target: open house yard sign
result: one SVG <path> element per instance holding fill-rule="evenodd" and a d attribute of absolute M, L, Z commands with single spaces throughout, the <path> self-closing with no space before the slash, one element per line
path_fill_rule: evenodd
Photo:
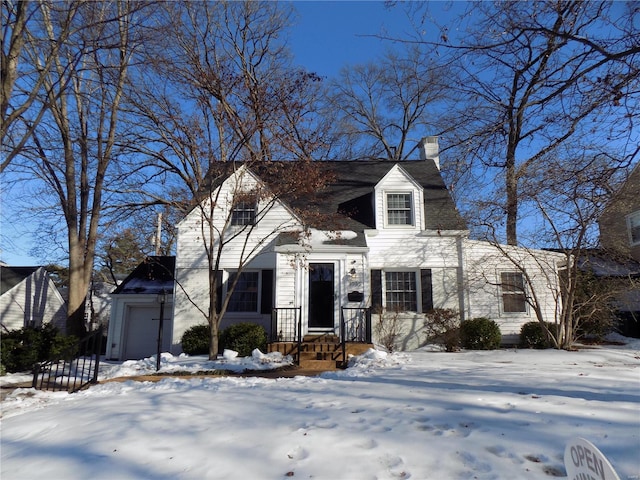
<path fill-rule="evenodd" d="M 569 480 L 620 480 L 618 476 L 609 462 L 603 454 L 592 444 L 588 441 L 582 438 L 574 438 L 566 445 L 564 456 L 564 462 Z"/>

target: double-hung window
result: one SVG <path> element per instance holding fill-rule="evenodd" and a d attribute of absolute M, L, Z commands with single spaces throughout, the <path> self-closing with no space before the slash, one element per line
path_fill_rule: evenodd
<path fill-rule="evenodd" d="M 256 217 L 256 204 L 255 199 L 251 198 L 237 200 L 234 205 L 231 214 L 231 225 L 236 226 L 254 225 Z"/>
<path fill-rule="evenodd" d="M 231 296 L 227 310 L 230 312 L 258 312 L 259 301 L 258 297 L 259 289 L 259 272 L 255 271 L 241 272 L 234 290 Z M 238 273 L 233 272 L 229 274 L 228 286 L 232 286 Z"/>
<path fill-rule="evenodd" d="M 526 299 L 524 277 L 521 272 L 501 272 L 501 287 L 502 293 L 503 311 L 506 313 L 526 313 Z"/>
<path fill-rule="evenodd" d="M 387 224 L 393 226 L 409 226 L 414 224 L 413 197 L 411 193 L 386 193 Z"/>
<path fill-rule="evenodd" d="M 640 211 L 636 211 L 627 217 L 627 226 L 628 228 L 630 245 L 633 246 L 640 244 Z"/>
<path fill-rule="evenodd" d="M 417 311 L 417 285 L 415 272 L 398 271 L 385 272 L 386 309 L 390 311 Z"/>

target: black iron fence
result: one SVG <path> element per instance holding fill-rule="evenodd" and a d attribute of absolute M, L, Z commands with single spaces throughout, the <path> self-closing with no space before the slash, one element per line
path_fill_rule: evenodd
<path fill-rule="evenodd" d="M 71 393 L 78 391 L 88 385 L 97 383 L 100 356 L 103 339 L 103 329 L 99 327 L 73 346 L 58 358 L 37 364 L 34 369 L 32 385 L 35 389 L 54 391 L 67 391 Z"/>

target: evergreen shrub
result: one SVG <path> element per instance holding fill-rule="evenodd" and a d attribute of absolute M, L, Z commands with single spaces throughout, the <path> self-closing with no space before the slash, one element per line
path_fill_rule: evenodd
<path fill-rule="evenodd" d="M 265 352 L 267 341 L 267 335 L 265 329 L 260 325 L 253 323 L 237 323 L 228 327 L 221 332 L 220 339 L 220 346 L 221 350 L 228 349 L 238 352 L 238 355 L 242 357 L 250 356 L 253 350 L 257 348 Z"/>
<path fill-rule="evenodd" d="M 460 338 L 462 347 L 466 349 L 475 350 L 490 350 L 499 348 L 501 341 L 501 334 L 500 329 L 496 322 L 490 319 L 483 317 L 479 317 L 461 322 L 460 329 Z"/>
<path fill-rule="evenodd" d="M 181 339 L 181 343 L 183 352 L 189 355 L 203 355 L 209 353 L 210 331 L 209 325 L 205 324 L 206 325 L 196 325 L 191 327 L 185 331 Z"/>
<path fill-rule="evenodd" d="M 524 348 L 542 349 L 551 348 L 552 344 L 542 326 L 537 320 L 532 322 L 528 322 L 521 326 L 519 347 Z M 546 326 L 552 333 L 555 329 L 555 324 L 546 321 Z"/>
<path fill-rule="evenodd" d="M 77 338 L 73 336 L 63 336 L 53 324 L 45 324 L 37 327 L 26 327 L 3 334 L 1 339 L 0 362 L 2 366 L 2 370 L 10 373 L 31 371 L 36 363 L 63 358 L 71 360 L 77 352 Z"/>

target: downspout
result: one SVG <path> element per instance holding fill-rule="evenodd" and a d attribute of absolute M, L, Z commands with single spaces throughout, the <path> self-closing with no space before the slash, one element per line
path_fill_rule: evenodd
<path fill-rule="evenodd" d="M 464 239 L 462 235 L 457 235 L 456 239 L 458 254 L 458 262 L 459 262 L 457 278 L 459 286 L 458 292 L 458 297 L 460 316 L 460 320 L 463 321 L 471 315 L 470 306 L 470 295 L 466 267 L 466 257 L 464 249 Z"/>

